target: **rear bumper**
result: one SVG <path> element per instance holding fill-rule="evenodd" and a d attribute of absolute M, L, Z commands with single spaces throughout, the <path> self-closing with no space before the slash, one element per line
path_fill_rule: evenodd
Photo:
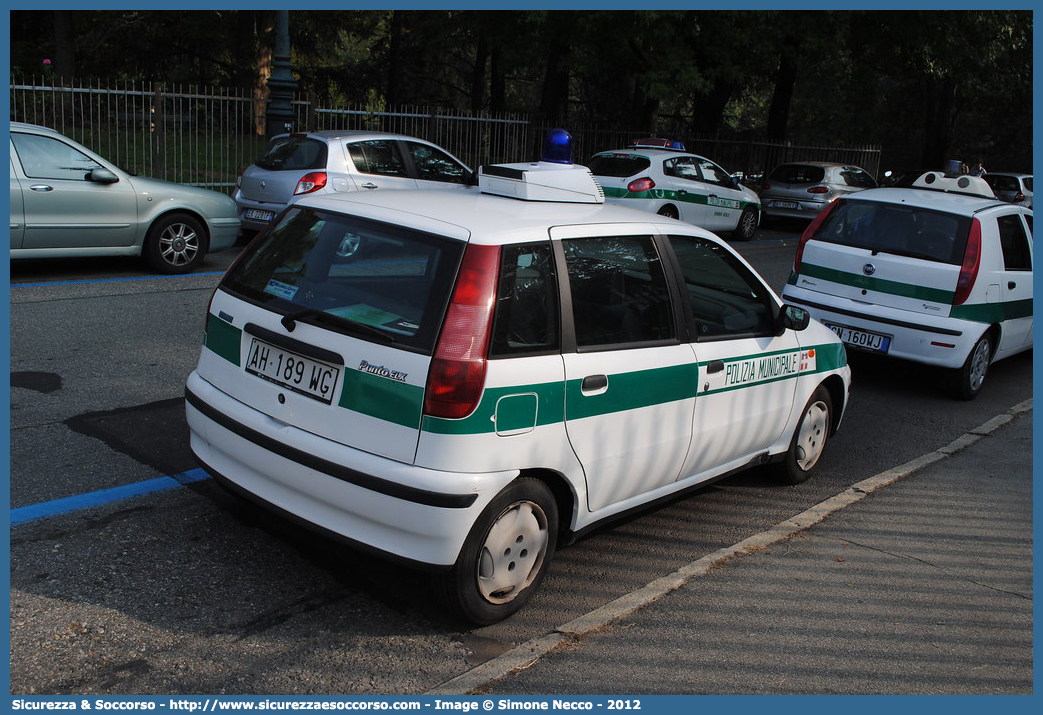
<path fill-rule="evenodd" d="M 770 217 L 793 218 L 811 221 L 824 208 L 828 205 L 827 202 L 817 201 L 798 201 L 787 198 L 777 198 L 769 196 L 761 196 L 761 210 L 764 215 Z M 782 202 L 793 204 L 793 207 L 772 206 L 776 202 Z"/>
<path fill-rule="evenodd" d="M 945 368 L 957 368 L 963 365 L 973 346 L 989 327 L 985 324 L 952 318 L 924 315 L 815 292 L 787 284 L 783 290 L 783 300 L 808 309 L 814 318 L 823 322 L 888 336 L 892 339 L 885 355 Z M 848 350 L 859 350 L 859 346 L 847 344 Z"/>
<path fill-rule="evenodd" d="M 332 441 L 279 422 L 233 399 L 193 372 L 186 388 L 186 410 L 192 451 L 202 466 L 233 488 L 288 515 L 383 556 L 425 567 L 452 567 L 475 520 L 492 498 L 517 476 L 517 472 L 462 474 L 435 471 L 397 462 Z"/>
<path fill-rule="evenodd" d="M 244 198 L 238 188 L 233 195 L 233 199 L 236 205 L 238 213 L 238 217 L 241 224 L 241 229 L 245 231 L 258 232 L 268 227 L 271 222 L 247 217 L 247 211 L 250 210 L 271 212 L 273 219 L 285 206 L 284 204 L 272 203 L 265 203 L 253 201 Z"/>

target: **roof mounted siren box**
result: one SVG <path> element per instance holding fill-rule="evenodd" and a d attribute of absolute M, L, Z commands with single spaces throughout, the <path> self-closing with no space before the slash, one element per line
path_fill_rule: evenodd
<path fill-rule="evenodd" d="M 632 147 L 670 149 L 678 151 L 686 151 L 685 145 L 680 141 L 657 138 L 646 138 L 642 139 L 633 140 Z"/>
<path fill-rule="evenodd" d="M 587 167 L 572 163 L 572 136 L 565 129 L 555 129 L 550 131 L 544 141 L 542 158 L 538 162 L 484 166 L 479 169 L 479 188 L 483 193 L 532 201 L 604 204 L 604 192 Z"/>
<path fill-rule="evenodd" d="M 962 174 L 962 163 L 958 159 L 946 162 L 946 172 L 926 172 L 913 182 L 912 186 L 916 188 L 923 188 L 941 191 L 971 195 L 995 199 L 996 196 L 992 188 L 983 178 Z"/>

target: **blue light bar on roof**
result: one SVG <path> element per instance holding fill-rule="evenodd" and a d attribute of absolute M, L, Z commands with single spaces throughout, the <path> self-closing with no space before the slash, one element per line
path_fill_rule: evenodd
<path fill-rule="evenodd" d="M 544 162 L 563 164 L 572 164 L 572 136 L 567 130 L 558 128 L 550 130 L 545 138 L 543 146 L 543 152 L 540 160 Z"/>

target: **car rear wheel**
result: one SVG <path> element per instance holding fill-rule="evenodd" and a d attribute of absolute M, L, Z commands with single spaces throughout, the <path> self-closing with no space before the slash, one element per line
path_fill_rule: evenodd
<path fill-rule="evenodd" d="M 543 580 L 556 546 L 558 517 L 556 501 L 547 485 L 537 479 L 521 478 L 508 485 L 484 510 L 472 528 L 465 542 L 457 563 L 451 571 L 437 577 L 436 588 L 447 606 L 468 621 L 481 625 L 487 625 L 503 620 L 518 611 L 526 604 Z"/>
<path fill-rule="evenodd" d="M 784 483 L 797 484 L 807 480 L 818 463 L 824 451 L 831 427 L 832 400 L 826 387 L 819 386 L 812 395 L 805 407 L 792 439 L 790 447 L 783 460 L 777 467 L 778 476 Z"/>
<path fill-rule="evenodd" d="M 986 333 L 975 344 L 963 366 L 955 371 L 953 378 L 953 392 L 958 399 L 970 400 L 976 397 L 981 390 L 992 356 L 991 338 Z"/>
<path fill-rule="evenodd" d="M 748 207 L 743 210 L 735 231 L 733 233 L 734 238 L 746 241 L 751 240 L 755 235 L 758 223 L 756 210 Z"/>
<path fill-rule="evenodd" d="M 658 215 L 677 220 L 679 216 L 678 210 L 672 205 L 664 205 L 657 211 Z"/>
<path fill-rule="evenodd" d="M 157 271 L 168 274 L 177 274 L 189 272 L 198 266 L 205 256 L 207 245 L 206 233 L 201 223 L 192 216 L 182 213 L 171 213 L 163 216 L 156 220 L 148 231 L 143 250 L 146 261 Z"/>

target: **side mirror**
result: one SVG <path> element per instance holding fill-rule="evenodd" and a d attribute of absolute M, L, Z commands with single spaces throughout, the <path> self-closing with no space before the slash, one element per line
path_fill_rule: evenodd
<path fill-rule="evenodd" d="M 783 306 L 780 312 L 780 324 L 779 335 L 787 329 L 797 331 L 803 331 L 809 326 L 811 317 L 809 312 L 805 309 L 788 304 Z"/>
<path fill-rule="evenodd" d="M 87 177 L 90 181 L 103 184 L 110 184 L 119 182 L 119 178 L 115 173 L 108 169 L 101 167 L 99 167 L 92 170 Z"/>

